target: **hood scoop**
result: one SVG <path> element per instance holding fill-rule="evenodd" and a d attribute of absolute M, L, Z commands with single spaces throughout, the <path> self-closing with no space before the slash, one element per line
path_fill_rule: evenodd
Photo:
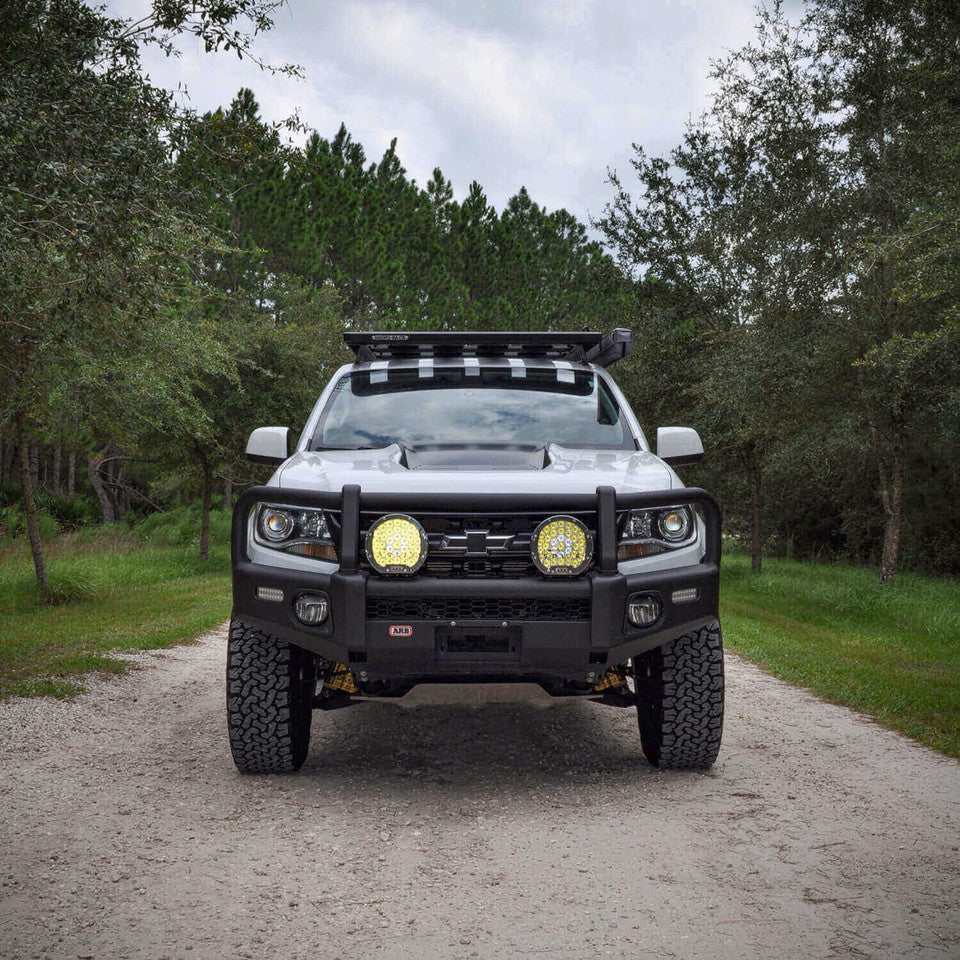
<path fill-rule="evenodd" d="M 411 470 L 508 470 L 517 471 L 545 469 L 551 463 L 546 447 L 529 444 L 481 445 L 431 444 L 414 447 L 405 445 L 402 449 L 401 464 Z"/>

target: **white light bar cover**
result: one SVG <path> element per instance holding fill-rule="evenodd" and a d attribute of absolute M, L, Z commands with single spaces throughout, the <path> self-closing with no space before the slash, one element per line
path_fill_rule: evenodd
<path fill-rule="evenodd" d="M 266 601 L 282 602 L 284 598 L 283 589 L 260 586 L 258 585 L 256 593 L 258 599 Z"/>

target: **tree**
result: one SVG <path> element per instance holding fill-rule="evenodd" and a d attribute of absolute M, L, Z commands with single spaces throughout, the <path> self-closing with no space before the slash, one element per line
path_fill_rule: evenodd
<path fill-rule="evenodd" d="M 340 355 L 333 345 L 341 328 L 339 299 L 332 285 L 321 277 L 295 277 L 280 270 L 302 263 L 302 249 L 294 246 L 297 233 L 288 226 L 297 198 L 289 172 L 301 163 L 297 150 L 282 142 L 278 126 L 263 122 L 253 92 L 243 88 L 228 108 L 185 119 L 175 137 L 177 178 L 211 227 L 209 242 L 196 256 L 194 279 L 199 294 L 178 307 L 181 312 L 195 311 L 194 326 L 206 329 L 219 350 L 220 364 L 214 369 L 204 368 L 197 357 L 180 380 L 196 417 L 165 416 L 163 430 L 149 436 L 148 445 L 161 453 L 164 466 L 199 484 L 201 508 L 200 554 L 206 558 L 209 548 L 209 518 L 214 475 L 235 476 L 239 466 L 237 452 L 243 449 L 250 426 L 272 418 L 278 423 L 305 416 L 323 379 Z"/>
<path fill-rule="evenodd" d="M 152 276 L 178 226 L 162 214 L 164 147 L 156 133 L 168 110 L 167 96 L 143 84 L 127 46 L 111 35 L 112 23 L 74 2 L 30 2 L 9 13 L 15 23 L 2 34 L 4 70 L 0 83 L 0 176 L 3 199 L 0 223 L 0 335 L 4 354 L 3 379 L 4 413 L 13 418 L 21 451 L 24 507 L 41 596 L 48 601 L 52 596 L 39 539 L 34 491 L 25 458 L 29 425 L 53 400 L 65 373 L 110 365 L 100 344 L 116 347 L 116 319 L 127 311 L 128 294 L 139 304 L 158 292 Z"/>
<path fill-rule="evenodd" d="M 143 330 L 171 315 L 162 306 L 184 282 L 186 257 L 195 229 L 172 193 L 168 141 L 163 135 L 174 113 L 170 96 L 147 83 L 139 68 L 138 42 L 155 42 L 168 49 L 177 33 L 188 30 L 203 38 L 209 49 L 230 48 L 243 56 L 249 41 L 234 25 L 244 18 L 265 27 L 274 4 L 245 0 L 235 3 L 158 1 L 142 21 L 112 19 L 76 0 L 28 0 L 4 5 L 0 55 L 5 67 L 0 76 L 0 329 L 2 417 L 13 421 L 21 454 L 24 505 L 40 596 L 47 602 L 53 597 L 40 543 L 35 495 L 25 453 L 31 424 L 83 387 L 108 394 L 118 368 L 130 363 L 144 343 Z M 142 396 L 149 384 L 142 381 L 135 395 Z"/>
<path fill-rule="evenodd" d="M 290 272 L 315 285 L 330 281 L 341 291 L 345 317 L 351 323 L 455 329 L 482 326 L 544 328 L 619 322 L 630 298 L 625 293 L 630 286 L 597 241 L 588 238 L 585 227 L 566 211 L 546 212 L 522 188 L 498 217 L 478 183 L 472 183 L 462 204 L 455 201 L 453 186 L 437 168 L 423 189 L 406 176 L 394 140 L 377 163 L 368 163 L 362 148 L 342 125 L 332 141 L 310 135 L 302 153 L 291 154 L 283 189 L 289 249 L 283 260 Z"/>
<path fill-rule="evenodd" d="M 819 113 L 817 85 L 805 65 L 810 53 L 804 31 L 791 25 L 778 4 L 759 13 L 757 39 L 713 68 L 718 90 L 706 115 L 688 126 L 682 143 L 666 158 L 649 157 L 638 145 L 632 165 L 642 190 L 636 201 L 615 173 L 610 177 L 617 194 L 598 225 L 617 251 L 623 268 L 668 285 L 689 352 L 680 360 L 686 376 L 693 378 L 687 393 L 697 422 L 706 427 L 727 478 L 744 477 L 745 484 L 725 483 L 739 501 L 747 502 L 753 571 L 762 567 L 764 477 L 771 451 L 808 390 L 798 391 L 805 362 L 818 335 L 818 310 L 832 279 L 830 250 L 822 241 L 829 231 L 829 145 Z M 669 339 L 645 336 L 656 350 L 669 350 Z"/>
<path fill-rule="evenodd" d="M 955 5 L 931 0 L 903 3 L 892 0 L 819 0 L 813 5 L 822 58 L 829 67 L 830 115 L 843 150 L 840 167 L 841 185 L 848 199 L 841 237 L 848 270 L 838 281 L 842 292 L 835 313 L 837 341 L 852 352 L 858 401 L 872 438 L 885 520 L 879 582 L 891 582 L 896 571 L 901 548 L 910 438 L 925 412 L 945 401 L 943 374 L 951 366 L 956 370 L 956 287 L 932 283 L 931 264 L 956 266 L 955 227 L 951 230 L 950 197 L 955 195 L 955 160 L 960 104 L 960 14 Z"/>

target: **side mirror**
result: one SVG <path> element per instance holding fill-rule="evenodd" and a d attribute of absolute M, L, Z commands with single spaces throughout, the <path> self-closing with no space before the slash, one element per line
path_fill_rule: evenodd
<path fill-rule="evenodd" d="M 253 462 L 280 466 L 288 457 L 288 439 L 289 427 L 270 426 L 255 429 L 249 437 L 246 448 L 246 457 Z"/>
<path fill-rule="evenodd" d="M 672 464 L 679 464 L 692 463 L 701 459 L 704 453 L 702 442 L 696 430 L 691 428 L 671 426 L 658 428 L 657 435 L 657 456 L 666 462 Z"/>

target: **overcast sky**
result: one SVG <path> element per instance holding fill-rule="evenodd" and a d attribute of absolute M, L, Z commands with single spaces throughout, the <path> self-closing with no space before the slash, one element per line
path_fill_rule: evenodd
<path fill-rule="evenodd" d="M 686 119 L 707 104 L 709 61 L 746 41 L 751 34 L 755 0 L 493 0 L 292 0 L 277 16 L 274 31 L 259 38 L 256 50 L 267 62 L 295 62 L 304 69 L 305 80 L 271 76 L 231 55 L 208 55 L 190 39 L 177 60 L 148 53 L 146 63 L 154 82 L 171 88 L 185 84 L 193 107 L 202 111 L 228 102 L 242 85 L 253 88 L 266 119 L 279 120 L 294 113 L 323 136 L 332 138 L 342 120 L 375 160 L 395 135 L 402 164 L 422 186 L 438 165 L 462 199 L 471 180 L 478 180 L 498 209 L 523 185 L 547 208 L 565 207 L 582 219 L 599 214 L 612 193 L 605 181 L 608 166 L 625 172 L 634 141 L 659 154 L 677 142 Z M 145 0 L 109 0 L 110 11 L 133 15 L 147 7 Z"/>

